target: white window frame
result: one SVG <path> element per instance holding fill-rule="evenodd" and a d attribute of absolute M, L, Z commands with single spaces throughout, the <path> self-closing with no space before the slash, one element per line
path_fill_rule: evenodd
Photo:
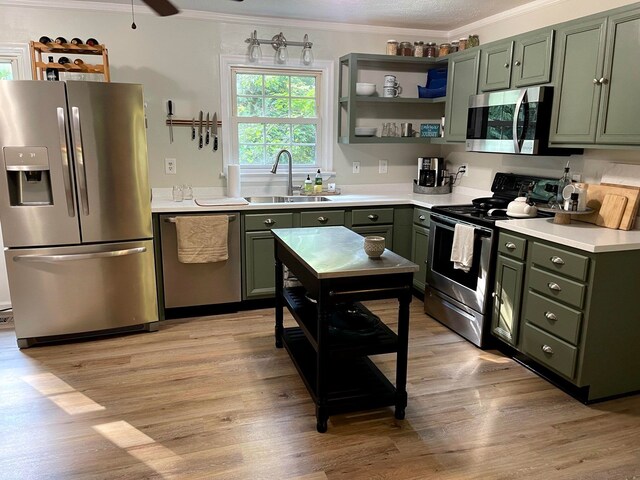
<path fill-rule="evenodd" d="M 257 64 L 248 63 L 246 56 L 230 55 L 220 55 L 221 86 L 221 115 L 222 125 L 221 132 L 223 159 L 223 165 L 225 173 L 229 164 L 239 164 L 237 138 L 237 129 L 231 125 L 234 98 L 233 69 L 237 67 L 256 68 L 261 68 L 280 71 L 284 74 L 294 71 L 301 72 L 321 72 L 320 101 L 316 108 L 320 122 L 316 144 L 318 164 L 323 174 L 331 176 L 333 167 L 332 142 L 333 134 L 334 62 L 330 61 L 315 60 L 312 66 L 294 65 L 277 65 L 264 60 Z M 265 164 L 264 168 L 247 168 L 240 170 L 244 181 L 252 181 L 260 182 L 266 177 L 273 179 L 269 166 Z M 309 174 L 311 169 L 309 165 L 303 165 L 297 166 L 293 164 L 294 175 Z M 287 168 L 280 167 L 277 172 L 278 176 L 287 176 Z"/>
<path fill-rule="evenodd" d="M 0 60 L 7 61 L 12 65 L 14 79 L 21 79 L 25 80 L 32 79 L 31 69 L 29 67 L 29 48 L 27 44 L 4 43 L 0 43 Z"/>

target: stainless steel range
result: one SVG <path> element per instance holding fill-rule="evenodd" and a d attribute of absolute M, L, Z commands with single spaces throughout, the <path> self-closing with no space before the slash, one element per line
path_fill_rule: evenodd
<path fill-rule="evenodd" d="M 427 286 L 425 292 L 425 312 L 482 349 L 488 345 L 491 310 L 491 294 L 494 278 L 497 232 L 494 221 L 510 219 L 505 212 L 508 203 L 529 190 L 532 201 L 545 204 L 553 195 L 558 183 L 556 179 L 504 173 L 497 173 L 492 184 L 493 197 L 475 199 L 472 205 L 459 205 L 432 208 L 427 262 L 429 266 L 426 278 Z M 468 271 L 454 268 L 454 262 L 450 261 L 456 224 L 465 224 L 473 227 L 473 259 Z"/>

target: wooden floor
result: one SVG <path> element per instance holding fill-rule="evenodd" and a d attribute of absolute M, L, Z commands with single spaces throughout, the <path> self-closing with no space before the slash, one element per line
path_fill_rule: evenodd
<path fill-rule="evenodd" d="M 408 383 L 409 398 L 405 421 L 394 420 L 392 408 L 330 417 L 328 433 L 317 434 L 313 405 L 286 352 L 273 346 L 273 309 L 163 322 L 159 331 L 83 342 L 18 350 L 12 329 L 0 329 L 0 479 L 397 479 L 628 479 L 640 477 L 640 395 L 584 406 L 521 366 L 495 352 L 481 351 L 421 313 L 421 301 L 413 300 L 411 318 Z M 366 306 L 394 326 L 396 303 L 388 301 L 369 302 Z M 377 362 L 393 379 L 393 356 L 385 356 Z"/>

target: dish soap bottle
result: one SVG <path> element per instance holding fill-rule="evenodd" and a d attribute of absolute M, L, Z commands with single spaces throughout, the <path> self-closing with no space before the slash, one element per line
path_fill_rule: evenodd
<path fill-rule="evenodd" d="M 311 194 L 313 191 L 313 183 L 311 179 L 310 180 L 310 175 L 308 174 L 306 179 L 304 183 L 304 193 L 307 194 Z"/>
<path fill-rule="evenodd" d="M 559 205 L 563 205 L 564 200 L 563 193 L 564 188 L 572 183 L 570 173 L 569 160 L 565 166 L 563 175 L 558 182 L 557 201 Z"/>
<path fill-rule="evenodd" d="M 316 174 L 315 177 L 314 193 L 322 193 L 322 177 L 320 171 L 320 169 L 318 169 Z"/>

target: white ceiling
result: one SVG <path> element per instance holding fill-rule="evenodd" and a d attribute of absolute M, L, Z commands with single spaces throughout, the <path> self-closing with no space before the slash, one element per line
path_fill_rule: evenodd
<path fill-rule="evenodd" d="M 265 17 L 275 17 L 291 19 L 416 29 L 448 31 L 461 27 L 491 16 L 536 1 L 534 0 L 245 0 L 241 2 L 229 0 L 171 0 L 175 6 L 184 11 Z M 131 0 L 90 0 L 95 3 L 130 5 Z M 139 6 L 143 4 L 142 0 L 134 0 L 134 4 Z M 85 0 L 74 0 L 80 2 Z"/>

